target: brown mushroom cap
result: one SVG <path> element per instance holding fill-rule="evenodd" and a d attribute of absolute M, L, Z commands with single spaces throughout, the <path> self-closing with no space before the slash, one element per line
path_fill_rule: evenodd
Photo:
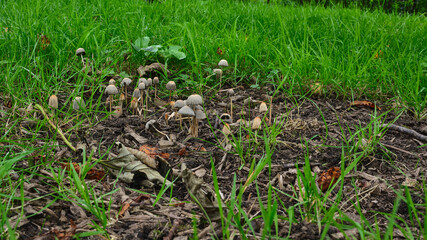
<path fill-rule="evenodd" d="M 56 109 L 58 108 L 58 99 L 56 95 L 51 95 L 49 98 L 49 99 L 48 103 L 49 107 Z"/>
<path fill-rule="evenodd" d="M 141 81 L 138 86 L 139 91 L 140 90 L 144 90 L 146 86 L 144 82 Z"/>
<path fill-rule="evenodd" d="M 231 134 L 231 130 L 229 124 L 225 123 L 222 130 L 223 134 L 227 136 Z"/>
<path fill-rule="evenodd" d="M 110 95 L 118 94 L 119 93 L 117 87 L 115 85 L 111 84 L 107 86 L 104 93 L 106 93 Z"/>
<path fill-rule="evenodd" d="M 138 81 L 138 86 L 142 81 L 145 85 L 146 87 L 147 85 L 147 80 L 144 78 L 140 78 Z"/>
<path fill-rule="evenodd" d="M 195 116 L 195 112 L 189 107 L 187 106 L 185 106 L 181 108 L 178 112 L 179 114 L 189 116 Z"/>
<path fill-rule="evenodd" d="M 195 113 L 196 119 L 203 120 L 201 119 L 206 119 L 206 114 L 201 110 L 196 110 Z"/>
<path fill-rule="evenodd" d="M 185 106 L 186 105 L 184 101 L 182 100 L 177 100 L 175 103 L 174 107 L 177 108 L 181 108 Z"/>
<path fill-rule="evenodd" d="M 227 60 L 223 59 L 219 61 L 221 62 L 218 63 L 218 66 L 223 67 L 227 67 L 228 65 L 228 64 Z"/>
<path fill-rule="evenodd" d="M 115 81 L 116 82 L 114 79 L 110 79 L 109 81 L 109 85 L 115 85 Z"/>
<path fill-rule="evenodd" d="M 153 84 L 155 85 L 159 84 L 159 78 L 158 77 L 154 77 L 153 80 Z"/>
<path fill-rule="evenodd" d="M 268 108 L 265 102 L 263 102 L 260 104 L 259 111 L 261 113 L 263 113 L 268 111 Z"/>
<path fill-rule="evenodd" d="M 201 96 L 197 94 L 191 94 L 193 95 L 189 96 L 186 102 L 186 104 L 192 106 L 201 105 L 203 104 L 203 100 Z"/>
<path fill-rule="evenodd" d="M 261 119 L 260 117 L 256 117 L 253 121 L 252 123 L 252 127 L 250 127 L 254 130 L 260 129 L 261 125 Z"/>
<path fill-rule="evenodd" d="M 121 82 L 121 87 L 125 86 L 129 86 L 131 84 L 132 80 L 128 78 L 124 78 Z"/>
<path fill-rule="evenodd" d="M 213 73 L 215 73 L 217 79 L 218 78 L 219 79 L 222 75 L 223 71 L 220 69 L 213 69 Z"/>
<path fill-rule="evenodd" d="M 73 109 L 76 110 L 83 109 L 85 108 L 85 104 L 84 100 L 80 97 L 75 97 L 75 99 L 73 101 Z"/>
<path fill-rule="evenodd" d="M 149 79 L 148 77 L 146 86 L 148 87 L 152 85 L 153 83 L 152 79 L 150 77 Z"/>
<path fill-rule="evenodd" d="M 166 85 L 166 89 L 168 89 L 170 91 L 175 91 L 176 89 L 176 85 L 174 81 L 169 81 Z"/>
<path fill-rule="evenodd" d="M 135 98 L 139 98 L 141 95 L 141 94 L 138 88 L 134 89 L 132 96 Z"/>
<path fill-rule="evenodd" d="M 76 51 L 76 55 L 79 56 L 85 55 L 85 49 L 83 48 L 78 48 Z"/>

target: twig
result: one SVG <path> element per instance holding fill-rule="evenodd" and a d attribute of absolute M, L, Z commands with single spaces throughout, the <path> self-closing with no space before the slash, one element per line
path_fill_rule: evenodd
<path fill-rule="evenodd" d="M 409 135 L 421 141 L 426 142 L 427 142 L 427 136 L 421 134 L 411 129 L 410 129 L 400 126 L 393 124 L 382 124 L 381 127 L 384 128 L 388 128 L 392 130 L 398 131 Z"/>
<path fill-rule="evenodd" d="M 178 219 L 175 219 L 173 223 L 173 225 L 171 229 L 170 229 L 168 234 L 167 236 L 162 239 L 164 240 L 172 240 L 174 237 L 175 233 L 177 229 L 181 223 L 182 222 Z"/>
<path fill-rule="evenodd" d="M 47 115 L 43 108 L 43 107 L 38 104 L 36 104 L 35 107 L 39 109 L 42 113 L 50 125 L 56 130 L 63 140 L 68 147 L 75 152 L 77 151 L 75 147 L 73 147 L 69 141 L 66 138 L 61 129 L 55 126 L 55 125 L 50 119 Z"/>
<path fill-rule="evenodd" d="M 400 151 L 404 153 L 418 157 L 420 157 L 417 154 L 413 153 L 397 147 L 383 143 L 381 143 L 384 147 L 391 148 L 395 150 Z"/>
<path fill-rule="evenodd" d="M 217 226 L 217 223 L 216 222 L 212 222 L 211 225 L 210 225 L 204 229 L 198 234 L 198 238 L 200 239 L 204 237 L 210 232 L 214 230 Z"/>

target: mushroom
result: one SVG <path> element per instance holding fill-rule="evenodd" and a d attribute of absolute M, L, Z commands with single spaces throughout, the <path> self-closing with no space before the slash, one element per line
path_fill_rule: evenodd
<path fill-rule="evenodd" d="M 166 89 L 170 91 L 169 98 L 169 102 L 171 101 L 171 97 L 172 91 L 175 91 L 176 89 L 176 85 L 174 81 L 169 81 L 166 85 Z"/>
<path fill-rule="evenodd" d="M 229 140 L 228 141 L 228 137 L 231 133 L 230 127 L 228 123 L 225 123 L 223 127 L 222 132 L 224 134 L 225 138 L 224 138 L 227 144 L 228 144 Z"/>
<path fill-rule="evenodd" d="M 233 108 L 232 95 L 234 95 L 234 93 L 235 93 L 233 89 L 228 89 L 227 92 L 227 94 L 230 99 L 230 113 L 231 121 L 233 121 Z"/>
<path fill-rule="evenodd" d="M 195 112 L 188 106 L 185 106 L 181 108 L 178 112 L 181 116 L 188 116 L 193 117 L 195 116 Z M 191 133 L 192 125 L 192 118 L 190 121 L 190 131 Z"/>
<path fill-rule="evenodd" d="M 155 99 L 157 96 L 157 86 L 159 83 L 159 79 L 157 76 L 153 78 L 153 84 L 155 88 Z"/>
<path fill-rule="evenodd" d="M 114 109 L 115 109 L 112 115 L 114 118 L 119 118 L 122 114 L 123 113 L 122 108 L 121 106 L 115 106 Z"/>
<path fill-rule="evenodd" d="M 229 66 L 227 60 L 223 59 L 219 61 L 218 66 L 223 67 L 228 67 Z"/>
<path fill-rule="evenodd" d="M 176 109 L 179 109 L 187 105 L 185 103 L 183 100 L 177 100 L 174 105 L 175 110 Z M 179 114 L 175 114 L 178 115 L 179 115 L 180 123 L 180 127 L 182 127 L 182 116 Z M 176 113 L 176 110 L 175 111 Z"/>
<path fill-rule="evenodd" d="M 144 108 L 144 101 L 143 99 L 144 95 L 143 90 L 145 90 L 145 83 L 142 81 L 140 81 L 138 85 L 138 88 L 140 91 L 141 107 Z M 144 119 L 145 117 L 145 112 L 143 109 L 144 115 Z"/>
<path fill-rule="evenodd" d="M 126 104 L 127 102 L 128 95 L 127 92 L 127 88 L 132 82 L 133 81 L 129 78 L 124 78 L 121 82 L 121 88 L 124 88 L 125 90 L 125 94 Z"/>
<path fill-rule="evenodd" d="M 255 142 L 257 142 L 257 133 L 261 126 L 261 119 L 260 117 L 256 117 L 252 122 L 252 130 L 255 130 Z"/>
<path fill-rule="evenodd" d="M 149 77 L 146 81 L 146 109 L 148 109 L 148 99 L 152 100 L 151 99 L 149 96 L 149 90 L 151 85 L 152 87 L 152 79 L 150 78 Z"/>
<path fill-rule="evenodd" d="M 213 69 L 213 73 L 215 73 L 216 77 L 217 80 L 221 80 L 223 71 L 220 69 Z"/>
<path fill-rule="evenodd" d="M 54 109 L 58 109 L 58 99 L 56 95 L 51 95 L 49 98 L 48 104 L 50 108 Z"/>
<path fill-rule="evenodd" d="M 132 109 L 132 114 L 135 114 L 135 110 L 137 109 L 138 103 L 138 99 L 134 97 L 133 97 L 130 104 L 130 108 Z M 138 93 L 140 92 L 136 89 Z"/>
<path fill-rule="evenodd" d="M 123 101 L 127 100 L 126 99 L 125 95 L 122 93 L 121 92 L 119 99 L 119 104 L 122 108 L 123 106 Z"/>
<path fill-rule="evenodd" d="M 132 101 L 136 99 L 136 105 L 134 109 L 137 109 L 138 101 L 141 96 L 140 90 L 137 88 L 135 88 L 132 95 L 133 99 L 132 97 Z"/>
<path fill-rule="evenodd" d="M 191 107 L 194 112 L 196 111 L 196 106 L 199 105 L 203 104 L 203 100 L 201 96 L 197 94 L 191 94 L 193 95 L 189 96 L 186 103 Z M 194 116 L 193 119 L 191 127 L 191 134 L 193 137 L 197 137 L 198 133 L 198 120 L 196 116 Z"/>
<path fill-rule="evenodd" d="M 111 78 L 110 83 L 106 88 L 104 92 L 108 94 L 110 98 L 109 100 L 110 104 L 110 112 L 112 111 L 112 107 L 113 97 L 112 95 L 118 94 L 118 90 L 116 86 L 114 85 L 115 81 L 112 79 Z"/>
<path fill-rule="evenodd" d="M 219 61 L 218 66 L 222 68 L 227 67 L 228 67 L 228 63 L 227 60 L 223 59 Z M 220 74 L 221 72 L 220 77 L 220 87 L 221 89 L 222 81 L 222 74 L 223 76 L 222 71 L 220 68 L 221 71 Z"/>
<path fill-rule="evenodd" d="M 86 53 L 84 48 L 78 48 L 76 51 L 76 55 L 77 57 L 81 57 L 81 59 L 83 67 L 85 67 L 85 64 L 84 57 L 83 57 Z"/>
<path fill-rule="evenodd" d="M 265 102 L 261 102 L 259 109 L 259 113 L 264 113 L 268 111 L 268 108 Z"/>
<path fill-rule="evenodd" d="M 85 104 L 84 100 L 80 97 L 75 97 L 75 99 L 73 101 L 73 108 L 76 112 L 77 111 L 85 109 Z"/>

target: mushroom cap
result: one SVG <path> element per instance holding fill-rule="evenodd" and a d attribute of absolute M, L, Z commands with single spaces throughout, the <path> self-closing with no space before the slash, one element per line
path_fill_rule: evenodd
<path fill-rule="evenodd" d="M 159 78 L 158 77 L 154 77 L 153 80 L 153 84 L 155 85 L 159 84 Z"/>
<path fill-rule="evenodd" d="M 118 94 L 119 93 L 117 87 L 115 85 L 111 84 L 107 86 L 105 90 L 105 94 L 106 93 L 110 95 Z"/>
<path fill-rule="evenodd" d="M 235 93 L 233 89 L 231 88 L 229 89 L 227 89 L 227 94 L 230 95 L 234 95 Z"/>
<path fill-rule="evenodd" d="M 253 130 L 260 129 L 261 123 L 261 119 L 260 117 L 256 117 L 253 121 L 252 123 L 252 127 L 251 127 Z"/>
<path fill-rule="evenodd" d="M 166 89 L 168 89 L 170 91 L 175 91 L 176 89 L 176 85 L 174 81 L 169 81 L 166 85 Z"/>
<path fill-rule="evenodd" d="M 83 109 L 85 108 L 85 104 L 84 100 L 80 97 L 75 97 L 75 99 L 73 101 L 73 109 L 76 110 Z"/>
<path fill-rule="evenodd" d="M 139 98 L 141 95 L 141 94 L 138 88 L 134 89 L 132 96 L 135 98 Z"/>
<path fill-rule="evenodd" d="M 260 104 L 259 111 L 261 113 L 263 113 L 268 111 L 268 108 L 265 102 L 263 102 Z"/>
<path fill-rule="evenodd" d="M 192 94 L 192 95 L 188 97 L 186 104 L 192 106 L 199 105 L 203 104 L 203 100 L 201 96 L 197 94 Z"/>
<path fill-rule="evenodd" d="M 109 85 L 115 85 L 115 80 L 114 79 L 110 79 L 109 81 Z"/>
<path fill-rule="evenodd" d="M 187 106 L 185 106 L 181 108 L 178 112 L 179 114 L 189 116 L 195 116 L 195 112 L 189 107 Z"/>
<path fill-rule="evenodd" d="M 174 105 L 175 108 L 181 108 L 185 106 L 186 105 L 184 101 L 182 100 L 177 100 Z"/>
<path fill-rule="evenodd" d="M 138 99 L 135 97 L 133 97 L 131 101 L 130 108 L 132 109 L 136 109 L 138 105 Z"/>
<path fill-rule="evenodd" d="M 146 86 L 148 87 L 152 85 L 153 83 L 153 81 L 150 77 L 149 79 L 148 77 Z"/>
<path fill-rule="evenodd" d="M 78 48 L 76 51 L 76 55 L 78 56 L 85 55 L 85 49 L 83 48 Z"/>
<path fill-rule="evenodd" d="M 228 64 L 227 60 L 223 59 L 219 61 L 218 66 L 223 67 L 227 67 L 228 65 Z"/>
<path fill-rule="evenodd" d="M 119 99 L 119 101 L 123 101 L 126 100 L 124 93 L 121 93 Z"/>
<path fill-rule="evenodd" d="M 195 112 L 196 119 L 203 120 L 201 119 L 206 119 L 206 115 L 202 110 L 198 110 L 198 108 Z"/>
<path fill-rule="evenodd" d="M 144 82 L 140 82 L 138 86 L 138 89 L 143 90 L 144 90 L 146 86 Z"/>
<path fill-rule="evenodd" d="M 121 82 L 121 87 L 130 85 L 132 81 L 130 78 L 124 78 Z"/>
<path fill-rule="evenodd" d="M 49 98 L 48 105 L 52 108 L 57 109 L 58 107 L 58 99 L 56 95 L 51 95 Z"/>
<path fill-rule="evenodd" d="M 222 131 L 224 135 L 228 135 L 231 134 L 231 130 L 229 124 L 227 123 L 225 123 L 223 127 Z"/>
<path fill-rule="evenodd" d="M 203 107 L 200 105 L 196 105 L 195 108 L 197 110 L 202 110 L 203 112 Z"/>
<path fill-rule="evenodd" d="M 140 78 L 138 81 L 138 86 L 142 81 L 146 86 L 147 84 L 147 80 L 144 78 Z"/>
<path fill-rule="evenodd" d="M 223 71 L 220 69 L 213 69 L 213 73 L 215 74 L 217 79 L 219 79 L 222 75 Z"/>

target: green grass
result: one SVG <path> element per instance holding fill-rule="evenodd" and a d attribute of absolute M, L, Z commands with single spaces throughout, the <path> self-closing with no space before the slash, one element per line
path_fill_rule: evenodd
<path fill-rule="evenodd" d="M 19 211 L 23 215 L 23 203 L 29 200 L 21 194 L 27 175 L 34 176 L 45 163 L 57 186 L 52 186 L 58 198 L 78 204 L 99 219 L 94 225 L 95 232 L 86 234 L 107 234 L 105 229 L 108 224 L 109 205 L 104 203 L 115 190 L 100 196 L 74 171 L 62 171 L 51 167 L 53 160 L 52 151 L 55 147 L 55 139 L 42 139 L 36 135 L 48 127 L 47 122 L 38 120 L 32 112 L 18 114 L 17 108 L 25 108 L 31 103 L 46 107 L 49 96 L 54 93 L 60 96 L 62 104 L 57 113 L 66 121 L 73 121 L 77 129 L 88 119 L 91 125 L 96 123 L 94 117 L 106 111 L 101 103 L 102 82 L 106 82 L 105 76 L 115 75 L 136 77 L 138 66 L 158 61 L 167 65 L 172 74 L 161 72 L 161 94 L 169 96 L 164 86 L 170 80 L 176 80 L 179 89 L 195 89 L 201 93 L 209 86 L 216 90 L 221 85 L 208 75 L 222 57 L 227 59 L 230 65 L 225 72 L 222 85 L 243 85 L 256 88 L 272 84 L 275 90 L 274 95 L 286 95 L 290 98 L 305 94 L 312 83 L 319 82 L 326 97 L 340 96 L 346 99 L 393 100 L 413 113 L 416 118 L 427 118 L 427 21 L 424 16 L 397 15 L 335 7 L 327 9 L 313 6 L 291 7 L 234 1 L 201 1 L 167 0 L 150 4 L 140 0 L 119 1 L 113 0 L 36 1 L 1 1 L 0 6 L 0 99 L 12 99 L 15 112 L 1 112 L 0 125 L 0 184 L 3 188 L 0 197 L 0 237 L 16 237 L 6 216 L 12 211 Z M 303 197 L 288 196 L 298 203 L 290 207 L 280 199 L 287 194 L 269 184 L 267 198 L 258 194 L 260 215 L 266 225 L 261 233 L 263 237 L 277 238 L 279 221 L 296 222 L 297 218 L 310 220 L 327 230 L 331 225 L 342 231 L 356 226 L 361 236 L 379 239 L 392 236 L 394 229 L 398 228 L 410 238 L 413 234 L 411 228 L 427 229 L 418 219 L 426 216 L 427 212 L 417 211 L 408 191 L 399 192 L 394 211 L 386 216 L 391 224 L 385 233 L 372 227 L 372 220 L 364 218 L 357 196 L 351 203 L 362 217 L 361 223 L 352 222 L 339 207 L 343 192 L 343 176 L 338 182 L 339 191 L 337 201 L 329 201 L 330 190 L 322 196 L 315 187 L 315 179 L 311 174 L 307 153 L 302 171 L 298 172 L 299 183 L 306 193 Z M 271 170 L 271 158 L 275 150 L 275 139 L 288 119 L 284 118 L 270 127 L 258 132 L 241 126 L 239 134 L 229 137 L 234 153 L 240 156 L 242 164 L 249 163 L 252 175 L 244 185 L 239 186 L 234 175 L 232 198 L 222 206 L 223 237 L 227 238 L 237 232 L 241 235 L 256 235 L 247 214 L 241 205 L 245 186 L 257 183 L 256 179 L 264 168 Z M 384 116 L 373 116 L 369 126 L 356 128 L 349 138 L 340 140 L 340 145 L 343 149 L 341 170 L 347 173 L 357 168 L 358 161 L 378 150 L 384 131 L 379 126 Z M 132 45 L 138 38 L 150 37 L 149 45 L 180 46 L 187 57 L 182 60 L 156 53 L 136 52 Z M 28 161 L 32 152 L 47 156 L 47 161 L 26 169 L 15 169 L 19 180 L 15 182 L 10 176 L 17 161 Z M 101 70 L 103 74 L 89 76 L 81 70 L 81 60 L 75 56 L 75 49 L 85 47 L 94 71 Z M 399 201 L 405 201 L 414 217 L 411 226 L 403 226 L 395 215 Z M 89 92 L 90 99 L 84 98 L 88 107 L 80 116 L 75 116 L 71 106 L 73 98 Z M 36 120 L 36 126 L 30 136 L 17 139 L 20 123 L 24 119 Z M 96 164 L 89 158 L 80 167 L 86 172 Z M 370 140 L 367 147 L 360 151 L 363 139 Z M 46 143 L 42 148 L 33 145 L 34 140 Z M 286 211 L 281 216 L 275 211 L 279 206 Z M 218 179 L 214 178 L 215 191 L 219 193 Z M 42 35 L 50 39 L 48 45 L 42 41 Z M 262 159 L 253 157 L 261 149 Z M 156 201 L 169 189 L 163 188 Z M 72 182 L 71 186 L 61 185 L 65 180 Z M 219 47 L 224 52 L 221 57 L 216 52 Z M 348 220 L 348 226 L 336 219 Z M 325 121 L 326 134 L 323 139 L 329 138 Z M 246 135 L 251 136 L 251 141 L 244 140 Z M 218 143 L 225 138 L 217 135 Z M 343 136 L 347 126 L 341 126 Z"/>

